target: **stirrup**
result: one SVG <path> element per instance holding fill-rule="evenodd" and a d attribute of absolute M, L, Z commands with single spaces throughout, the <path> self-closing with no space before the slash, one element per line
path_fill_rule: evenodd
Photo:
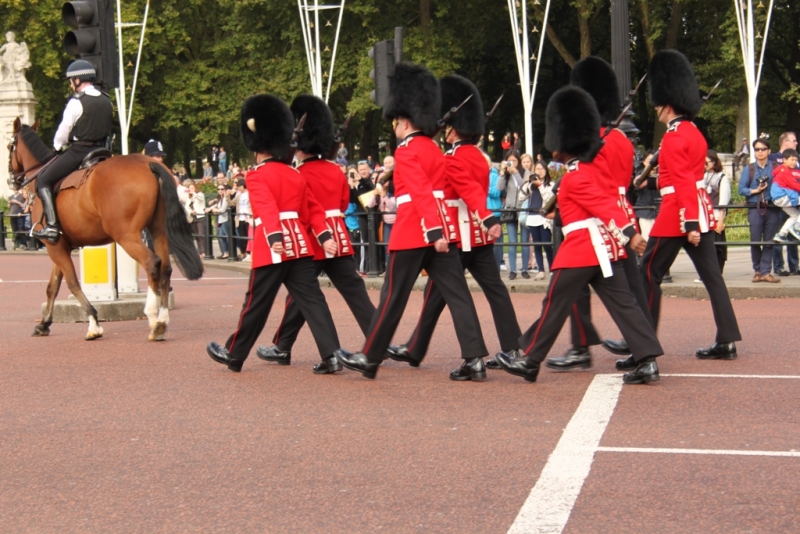
<path fill-rule="evenodd" d="M 41 230 L 35 231 L 32 232 L 32 235 L 37 238 L 42 240 L 46 240 L 52 244 L 57 244 L 61 235 L 61 231 L 57 227 L 48 225 Z"/>

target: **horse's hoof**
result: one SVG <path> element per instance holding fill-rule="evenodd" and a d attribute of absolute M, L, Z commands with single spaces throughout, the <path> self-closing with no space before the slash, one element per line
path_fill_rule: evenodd
<path fill-rule="evenodd" d="M 149 336 L 149 341 L 164 341 L 166 338 L 167 323 L 157 323 L 155 327 L 151 332 Z"/>
<path fill-rule="evenodd" d="M 48 327 L 44 327 L 41 325 L 37 325 L 32 333 L 32 337 L 44 337 L 49 335 L 50 331 Z"/>
<path fill-rule="evenodd" d="M 85 337 L 85 340 L 89 341 L 101 338 L 103 335 L 103 333 L 96 333 L 88 332 Z"/>

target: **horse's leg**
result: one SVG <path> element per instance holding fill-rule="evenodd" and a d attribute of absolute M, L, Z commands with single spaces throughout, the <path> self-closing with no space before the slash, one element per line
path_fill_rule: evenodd
<path fill-rule="evenodd" d="M 58 294 L 63 277 L 61 269 L 53 262 L 53 267 L 46 292 L 47 298 L 47 302 L 43 313 L 41 322 L 35 326 L 32 336 L 36 337 L 49 335 L 49 328 L 52 323 L 53 310 L 54 306 L 54 302 Z"/>
<path fill-rule="evenodd" d="M 165 339 L 166 325 L 160 321 L 158 300 L 159 282 L 162 260 L 146 247 L 141 239 L 141 232 L 136 232 L 131 236 L 127 236 L 118 242 L 127 253 L 145 269 L 148 279 L 148 288 L 144 311 L 149 320 L 150 332 L 148 339 L 152 341 L 160 341 Z"/>
<path fill-rule="evenodd" d="M 89 320 L 89 327 L 85 339 L 92 340 L 102 337 L 104 330 L 98 323 L 97 311 L 83 292 L 78 279 L 74 265 L 70 256 L 70 250 L 65 240 L 61 240 L 57 245 L 47 245 L 47 250 L 51 259 L 61 271 L 69 289 L 81 305 Z"/>
<path fill-rule="evenodd" d="M 160 298 L 158 317 L 157 323 L 154 332 L 157 336 L 160 335 L 160 339 L 156 337 L 157 340 L 163 340 L 169 321 L 169 296 L 172 270 L 169 253 L 169 245 L 167 236 L 164 227 L 164 216 L 160 213 L 160 205 L 154 221 L 149 228 L 153 241 L 155 251 L 158 257 L 161 259 L 159 283 L 158 287 Z"/>

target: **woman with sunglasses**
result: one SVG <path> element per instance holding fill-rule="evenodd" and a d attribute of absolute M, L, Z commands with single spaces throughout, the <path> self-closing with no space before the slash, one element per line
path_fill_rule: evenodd
<path fill-rule="evenodd" d="M 705 171 L 703 180 L 713 206 L 729 205 L 731 197 L 731 189 L 729 177 L 723 173 L 722 163 L 715 150 L 711 149 L 707 152 L 704 169 Z M 714 238 L 715 243 L 726 242 L 725 229 L 725 218 L 727 210 L 723 209 L 715 208 L 714 212 L 717 225 L 715 229 Z M 716 245 L 716 252 L 717 259 L 720 266 L 720 271 L 722 274 L 727 258 L 727 246 L 722 246 Z"/>

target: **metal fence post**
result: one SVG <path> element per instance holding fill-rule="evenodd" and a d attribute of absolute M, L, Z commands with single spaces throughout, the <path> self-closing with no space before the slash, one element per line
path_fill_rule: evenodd
<path fill-rule="evenodd" d="M 4 212 L 0 211 L 0 251 L 7 251 L 5 243 L 6 238 L 5 221 L 5 216 Z M 12 241 L 13 243 L 14 235 L 12 231 Z"/>
<path fill-rule="evenodd" d="M 378 264 L 377 235 L 375 212 L 371 210 L 367 210 L 368 236 L 369 269 L 368 274 L 369 277 L 375 277 L 379 276 Z"/>
<path fill-rule="evenodd" d="M 206 258 L 214 259 L 213 243 L 212 224 L 212 216 L 210 213 L 205 216 L 206 221 L 205 228 L 205 237 L 204 235 L 205 242 Z"/>
<path fill-rule="evenodd" d="M 229 206 L 228 211 L 228 255 L 229 253 L 228 262 L 236 262 L 238 257 L 238 252 L 236 248 L 236 242 L 234 238 L 234 234 L 236 231 L 235 220 L 236 212 L 234 206 Z"/>

